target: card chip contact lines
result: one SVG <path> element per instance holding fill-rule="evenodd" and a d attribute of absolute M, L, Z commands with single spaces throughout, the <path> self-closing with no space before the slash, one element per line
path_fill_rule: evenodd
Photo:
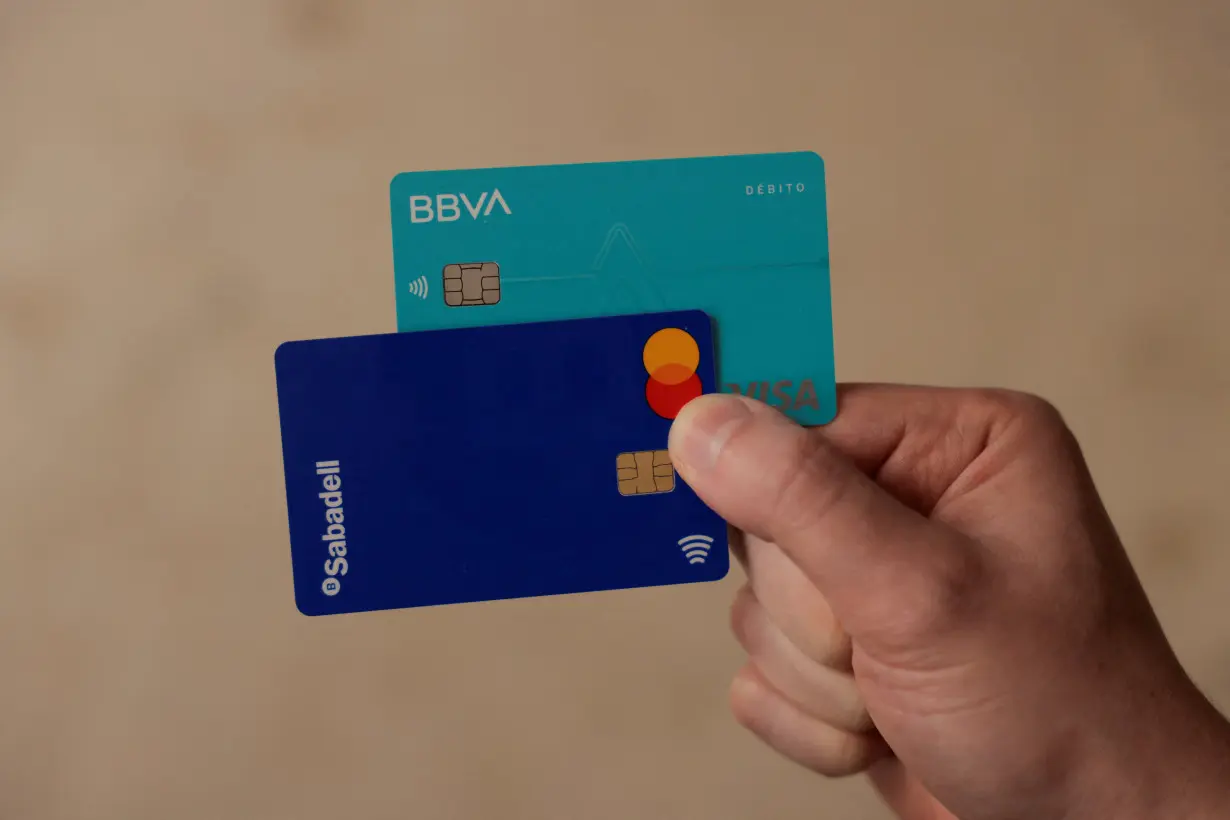
<path fill-rule="evenodd" d="M 443 280 L 444 302 L 451 307 L 486 305 L 494 305 L 500 301 L 501 293 L 499 264 L 492 262 L 483 263 L 449 264 L 443 268 Z"/>

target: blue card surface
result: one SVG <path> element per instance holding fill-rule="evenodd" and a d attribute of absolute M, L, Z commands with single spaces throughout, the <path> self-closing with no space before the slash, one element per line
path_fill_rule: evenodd
<path fill-rule="evenodd" d="M 726 524 L 676 475 L 665 453 L 670 422 L 686 400 L 715 389 L 711 319 L 698 310 L 654 314 L 287 342 L 277 349 L 275 361 L 296 603 L 303 614 L 318 615 L 718 580 L 730 569 Z"/>
<path fill-rule="evenodd" d="M 717 334 L 719 390 L 747 394 L 777 406 L 801 424 L 825 424 L 835 416 L 836 404 L 824 163 L 814 152 L 401 173 L 391 181 L 390 196 L 398 330 L 404 331 L 490 325 L 697 308 L 713 317 Z"/>

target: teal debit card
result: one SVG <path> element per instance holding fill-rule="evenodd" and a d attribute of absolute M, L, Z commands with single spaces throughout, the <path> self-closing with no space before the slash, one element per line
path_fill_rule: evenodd
<path fill-rule="evenodd" d="M 824 163 L 815 152 L 400 173 L 391 181 L 390 192 L 398 330 L 411 331 L 694 309 L 708 312 L 716 330 L 717 374 L 722 390 L 752 396 L 777 406 L 802 424 L 823 424 L 835 417 L 836 401 Z"/>

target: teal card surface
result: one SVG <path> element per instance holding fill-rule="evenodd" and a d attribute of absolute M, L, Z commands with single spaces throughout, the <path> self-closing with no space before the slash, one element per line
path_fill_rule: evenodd
<path fill-rule="evenodd" d="M 813 151 L 678 159 L 398 173 L 390 186 L 397 325 L 401 332 L 696 309 L 706 311 L 714 321 L 718 381 L 723 391 L 743 393 L 775 405 L 802 424 L 825 424 L 835 416 L 836 402 L 825 176 L 823 160 Z"/>

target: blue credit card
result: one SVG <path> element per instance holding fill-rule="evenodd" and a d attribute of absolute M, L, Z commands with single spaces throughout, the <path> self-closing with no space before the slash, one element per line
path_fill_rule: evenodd
<path fill-rule="evenodd" d="M 287 342 L 277 349 L 275 360 L 296 603 L 305 615 L 319 615 L 719 580 L 730 569 L 726 526 L 676 474 L 665 451 L 671 420 L 685 402 L 715 388 L 711 319 L 700 310 L 603 318 Z"/>
<path fill-rule="evenodd" d="M 749 395 L 776 405 L 801 424 L 824 424 L 835 416 L 836 400 L 824 163 L 814 152 L 401 173 L 391 181 L 390 196 L 398 330 L 404 331 L 479 326 L 695 308 L 709 312 L 717 327 L 719 389 Z"/>

